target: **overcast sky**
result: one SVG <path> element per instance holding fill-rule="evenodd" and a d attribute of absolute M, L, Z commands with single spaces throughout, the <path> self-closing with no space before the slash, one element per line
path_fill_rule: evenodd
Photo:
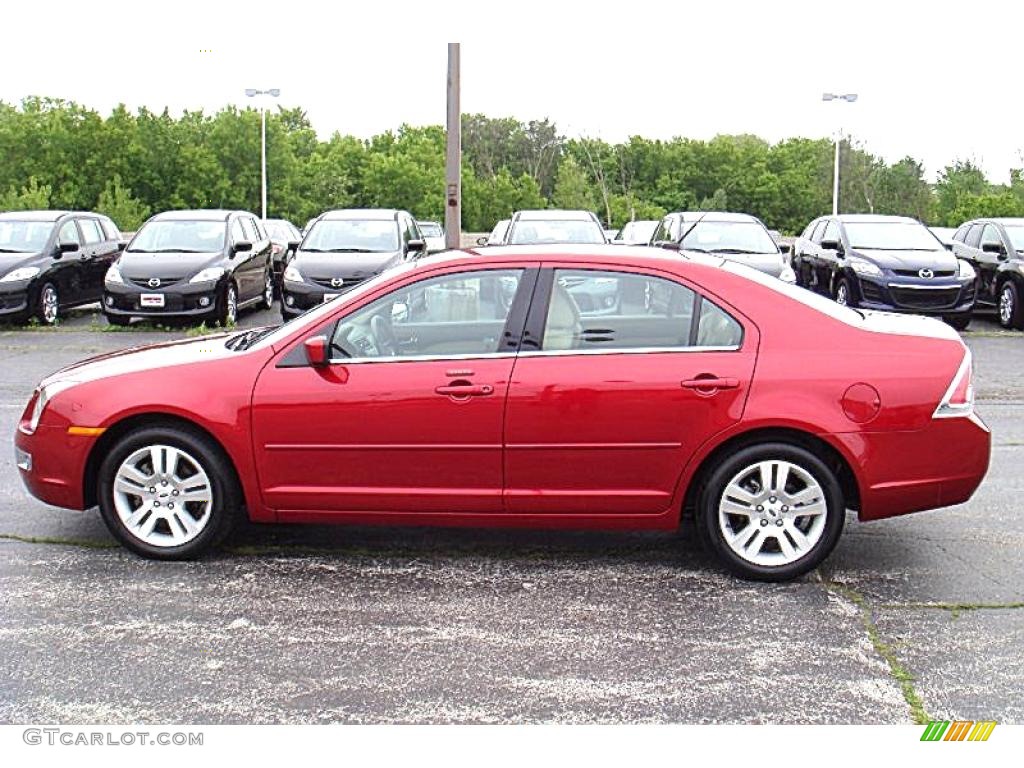
<path fill-rule="evenodd" d="M 120 101 L 134 107 L 215 110 L 229 103 L 245 106 L 244 88 L 281 88 L 281 105 L 302 107 L 322 137 L 338 131 L 364 137 L 401 125 L 445 122 L 446 42 L 462 41 L 463 111 L 525 119 L 549 117 L 569 136 L 584 135 L 618 141 L 630 136 L 708 138 L 718 133 L 754 133 L 772 141 L 792 136 L 829 137 L 840 126 L 891 162 L 909 154 L 924 161 L 930 178 L 954 159 L 974 159 L 994 181 L 1007 182 L 1010 168 L 1024 166 L 1024 55 L 1019 42 L 1024 31 L 1024 3 L 1016 2 L 812 2 L 621 2 L 616 3 L 513 0 L 502 3 L 445 1 L 279 2 L 36 2 L 4 3 L 0 53 L 0 100 L 12 103 L 32 93 L 74 100 L 106 113 Z M 857 103 L 821 102 L 822 91 L 858 92 Z"/>

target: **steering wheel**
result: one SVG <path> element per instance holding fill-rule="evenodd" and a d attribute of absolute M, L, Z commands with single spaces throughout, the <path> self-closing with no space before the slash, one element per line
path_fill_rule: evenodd
<path fill-rule="evenodd" d="M 399 351 L 398 346 L 398 342 L 390 322 L 381 314 L 376 314 L 371 318 L 370 325 L 370 329 L 373 336 L 375 345 L 383 356 L 397 356 Z"/>

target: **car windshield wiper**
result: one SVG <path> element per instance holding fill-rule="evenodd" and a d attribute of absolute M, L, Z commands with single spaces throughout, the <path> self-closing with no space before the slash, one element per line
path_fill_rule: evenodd
<path fill-rule="evenodd" d="M 182 248 L 164 248 L 159 250 L 145 251 L 152 253 L 203 253 L 204 251 L 194 249 Z"/>
<path fill-rule="evenodd" d="M 28 253 L 32 251 L 25 251 L 16 249 L 0 248 L 0 252 L 9 253 Z"/>
<path fill-rule="evenodd" d="M 688 246 L 684 244 L 680 244 L 680 248 L 684 250 L 693 251 L 703 253 L 710 253 L 707 249 L 696 247 Z"/>
<path fill-rule="evenodd" d="M 371 249 L 350 247 L 339 247 L 337 248 L 326 249 L 330 252 L 340 252 L 363 253 L 369 253 L 382 252 Z"/>
<path fill-rule="evenodd" d="M 714 248 L 709 252 L 713 253 L 742 254 L 765 254 L 770 252 L 762 251 L 757 251 L 739 248 Z"/>
<path fill-rule="evenodd" d="M 258 328 L 251 329 L 228 339 L 224 346 L 233 351 L 240 351 L 246 349 L 261 338 L 276 330 L 277 326 L 272 325 Z"/>

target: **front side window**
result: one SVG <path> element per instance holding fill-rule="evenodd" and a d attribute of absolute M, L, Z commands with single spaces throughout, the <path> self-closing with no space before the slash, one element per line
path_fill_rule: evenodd
<path fill-rule="evenodd" d="M 995 245 L 997 246 L 1002 244 L 1002 240 L 995 225 L 991 224 L 987 224 L 984 228 L 982 234 L 981 244 L 983 248 L 987 245 Z"/>
<path fill-rule="evenodd" d="M 350 358 L 391 359 L 396 358 L 470 356 L 498 353 L 506 322 L 523 275 L 522 268 L 459 273 L 420 281 L 398 289 L 345 317 L 337 324 L 331 339 L 331 358 L 339 360 Z"/>
<path fill-rule="evenodd" d="M 79 225 L 83 233 L 86 244 L 93 244 L 101 242 L 104 238 L 97 221 L 93 219 L 79 219 Z"/>
<path fill-rule="evenodd" d="M 824 228 L 820 237 L 819 243 L 831 242 L 836 243 L 840 242 L 840 237 L 838 223 L 834 220 L 828 220 Z"/>
<path fill-rule="evenodd" d="M 547 351 L 579 351 L 645 349 L 674 349 L 698 346 L 738 346 L 742 338 L 742 326 L 722 310 L 687 287 L 673 281 L 649 275 L 607 271 L 556 269 L 543 335 L 542 350 Z M 707 317 L 707 330 L 702 332 Z"/>
<path fill-rule="evenodd" d="M 59 231 L 58 238 L 58 242 L 70 242 L 81 245 L 82 241 L 78 229 L 73 221 L 69 220 L 62 225 Z"/>

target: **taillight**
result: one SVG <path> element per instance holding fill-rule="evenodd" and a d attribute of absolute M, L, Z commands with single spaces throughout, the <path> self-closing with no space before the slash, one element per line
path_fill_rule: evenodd
<path fill-rule="evenodd" d="M 973 411 L 974 398 L 972 357 L 969 350 L 965 350 L 964 358 L 954 378 L 934 414 L 935 418 L 962 417 L 971 415 Z"/>

